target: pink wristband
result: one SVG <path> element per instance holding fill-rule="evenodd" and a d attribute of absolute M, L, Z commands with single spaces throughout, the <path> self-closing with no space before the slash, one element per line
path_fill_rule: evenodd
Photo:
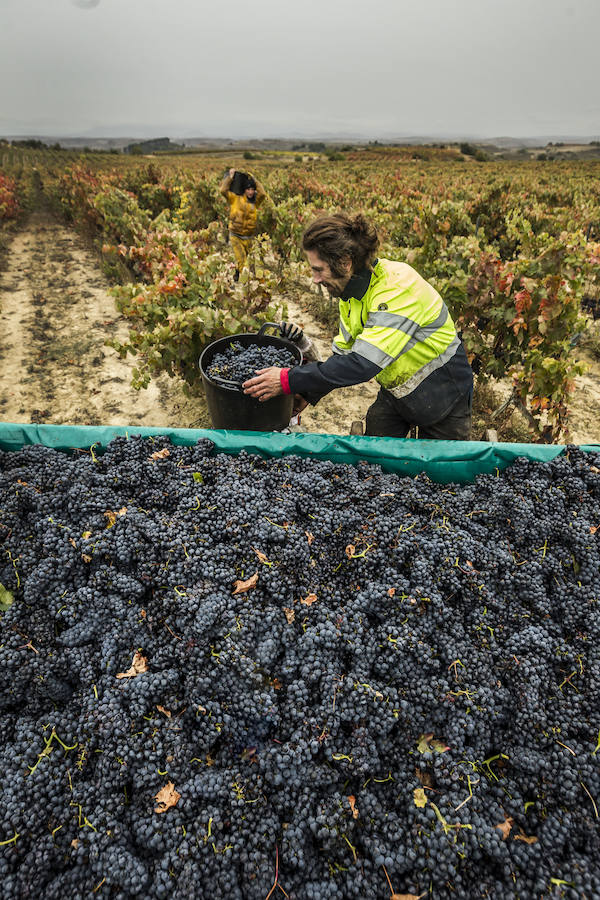
<path fill-rule="evenodd" d="M 282 368 L 280 372 L 280 382 L 284 395 L 290 395 L 291 391 L 289 383 L 289 368 Z"/>

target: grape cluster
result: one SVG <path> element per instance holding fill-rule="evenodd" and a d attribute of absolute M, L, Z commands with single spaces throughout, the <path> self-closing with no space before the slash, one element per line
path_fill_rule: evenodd
<path fill-rule="evenodd" d="M 223 352 L 215 354 L 207 370 L 208 377 L 217 377 L 241 383 L 253 377 L 257 370 L 274 366 L 282 368 L 291 367 L 295 365 L 297 361 L 291 351 L 275 345 L 260 346 L 255 344 L 250 344 L 244 348 L 239 341 L 232 341 L 229 346 Z"/>
<path fill-rule="evenodd" d="M 437 485 L 424 476 L 404 478 L 365 463 L 352 466 L 291 456 L 274 459 L 217 453 L 209 440 L 181 448 L 162 438 L 116 438 L 103 453 L 63 453 L 36 445 L 0 455 L 0 670 L 0 873 L 3 899 L 85 897 L 256 900 L 285 893 L 291 900 L 388 900 L 391 892 L 449 898 L 594 899 L 600 896 L 600 455 L 572 447 L 548 464 L 519 459 L 501 474 L 480 475 L 472 485 Z"/>

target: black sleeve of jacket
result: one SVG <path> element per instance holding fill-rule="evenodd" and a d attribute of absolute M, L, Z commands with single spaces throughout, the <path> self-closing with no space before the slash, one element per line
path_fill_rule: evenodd
<path fill-rule="evenodd" d="M 289 386 L 293 394 L 299 394 L 314 405 L 324 396 L 335 388 L 353 385 L 368 381 L 380 372 L 381 368 L 357 353 L 351 352 L 347 354 L 333 355 L 323 362 L 313 362 L 305 365 L 293 367 L 289 372 Z"/>

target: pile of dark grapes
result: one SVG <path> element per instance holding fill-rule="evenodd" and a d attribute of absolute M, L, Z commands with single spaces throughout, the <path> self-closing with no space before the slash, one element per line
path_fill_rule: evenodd
<path fill-rule="evenodd" d="M 3 899 L 84 897 L 261 900 L 282 895 L 294 900 L 389 900 L 392 892 L 437 898 L 587 898 L 600 898 L 600 455 L 571 447 L 549 464 L 520 459 L 501 474 L 479 476 L 473 485 L 437 485 L 424 476 L 403 478 L 362 463 L 354 467 L 290 456 L 276 459 L 218 454 L 206 439 L 189 448 L 138 437 L 114 439 L 104 454 L 66 454 L 36 445 L 0 455 L 0 849 L 0 875 Z"/>
<path fill-rule="evenodd" d="M 217 377 L 241 383 L 253 377 L 257 370 L 273 366 L 282 368 L 293 367 L 297 361 L 292 352 L 284 348 L 273 345 L 260 346 L 253 343 L 244 348 L 239 342 L 233 340 L 224 352 L 215 354 L 207 370 L 207 374 L 210 378 Z"/>

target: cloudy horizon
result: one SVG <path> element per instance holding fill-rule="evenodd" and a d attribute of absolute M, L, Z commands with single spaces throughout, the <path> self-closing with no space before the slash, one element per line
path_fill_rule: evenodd
<path fill-rule="evenodd" d="M 350 12 L 342 0 L 311 0 L 289 7 L 273 0 L 255 0 L 252 9 L 236 0 L 226 6 L 187 0 L 51 0 L 0 0 L 0 136 L 98 137 L 249 138 L 343 137 L 358 139 L 425 137 L 438 138 L 569 136 L 597 139 L 600 132 L 600 100 L 596 85 L 596 42 L 600 29 L 600 4 L 593 0 L 423 0 L 371 0 L 367 17 Z"/>

